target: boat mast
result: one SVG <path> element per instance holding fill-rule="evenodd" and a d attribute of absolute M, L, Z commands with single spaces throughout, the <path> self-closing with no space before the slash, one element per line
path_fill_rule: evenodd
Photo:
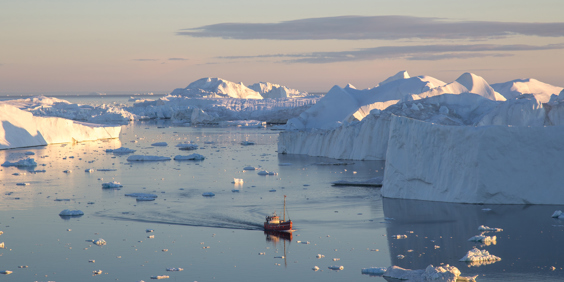
<path fill-rule="evenodd" d="M 286 199 L 286 195 L 284 195 L 284 204 L 283 219 L 284 223 L 285 221 L 285 213 Z"/>

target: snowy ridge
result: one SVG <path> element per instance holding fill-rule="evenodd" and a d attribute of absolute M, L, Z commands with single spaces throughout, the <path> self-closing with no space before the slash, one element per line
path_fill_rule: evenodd
<path fill-rule="evenodd" d="M 507 99 L 512 99 L 524 94 L 533 94 L 537 100 L 538 100 L 542 103 L 548 103 L 552 95 L 558 95 L 564 88 L 555 86 L 548 84 L 542 82 L 532 78 L 528 78 L 526 79 L 518 79 L 503 83 L 492 84 L 491 87 L 501 94 Z"/>
<path fill-rule="evenodd" d="M 172 91 L 171 95 L 177 95 L 190 97 L 211 98 L 229 98 L 252 99 L 262 99 L 263 97 L 257 92 L 245 86 L 242 82 L 236 83 L 219 78 L 213 78 L 209 77 L 197 80 L 191 83 L 185 88 L 178 88 Z"/>
<path fill-rule="evenodd" d="M 114 138 L 118 138 L 121 130 L 121 126 L 104 126 L 100 125 L 74 121 L 61 118 L 52 118 L 37 117 L 28 112 L 19 109 L 11 105 L 4 103 L 0 103 L 0 149 L 6 149 L 22 147 L 39 146 L 50 144 L 59 143 L 78 142 L 102 139 Z"/>
<path fill-rule="evenodd" d="M 264 98 L 279 98 L 300 97 L 307 96 L 308 92 L 301 92 L 295 89 L 290 89 L 284 86 L 279 85 L 268 82 L 260 82 L 247 86 L 251 89 L 257 92 Z"/>

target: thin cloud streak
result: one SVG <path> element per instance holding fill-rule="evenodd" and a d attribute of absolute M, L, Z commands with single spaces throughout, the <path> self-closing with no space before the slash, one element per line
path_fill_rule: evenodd
<path fill-rule="evenodd" d="M 186 61 L 190 59 L 182 58 L 170 58 L 167 60 L 174 61 Z"/>
<path fill-rule="evenodd" d="M 386 40 L 411 39 L 476 39 L 501 38 L 518 35 L 549 37 L 564 37 L 564 22 L 542 23 L 479 21 L 454 21 L 442 18 L 403 16 L 341 16 L 337 17 L 310 18 L 274 23 L 221 23 L 193 28 L 181 29 L 176 35 L 196 37 L 207 37 L 229 39 L 252 40 L 260 39 L 273 40 Z"/>
<path fill-rule="evenodd" d="M 249 56 L 233 56 L 215 57 L 219 59 L 244 59 L 267 58 L 292 58 L 281 62 L 290 63 L 307 63 L 316 64 L 357 61 L 365 61 L 382 59 L 428 60 L 433 61 L 449 59 L 465 59 L 481 57 L 500 57 L 511 56 L 514 54 L 498 52 L 530 51 L 551 50 L 564 49 L 564 43 L 560 44 L 551 44 L 538 46 L 521 44 L 509 45 L 485 44 L 461 45 L 426 45 L 404 46 L 386 46 L 361 49 L 350 51 L 324 52 L 319 52 L 296 54 L 280 54 Z"/>
<path fill-rule="evenodd" d="M 158 61 L 160 60 L 158 59 L 133 59 L 133 61 L 145 62 Z"/>

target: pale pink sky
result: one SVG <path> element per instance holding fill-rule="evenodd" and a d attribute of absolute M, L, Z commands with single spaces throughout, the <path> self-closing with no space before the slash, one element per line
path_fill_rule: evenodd
<path fill-rule="evenodd" d="M 407 70 L 412 76 L 429 75 L 448 82 L 465 72 L 477 73 L 491 83 L 531 77 L 558 86 L 564 86 L 562 63 L 564 59 L 564 1 L 554 0 L 522 1 L 514 0 L 474 1 L 470 4 L 447 0 L 413 1 L 402 0 L 388 1 L 361 0 L 339 1 L 303 1 L 291 0 L 280 2 L 251 0 L 237 1 L 118 1 L 24 1 L 5 1 L 0 8 L 0 51 L 0 93 L 104 92 L 121 91 L 157 92 L 166 93 L 203 77 L 220 77 L 227 80 L 249 84 L 261 81 L 267 81 L 310 92 L 326 92 L 335 84 L 343 86 L 350 82 L 358 88 L 370 87 L 401 70 Z"/>

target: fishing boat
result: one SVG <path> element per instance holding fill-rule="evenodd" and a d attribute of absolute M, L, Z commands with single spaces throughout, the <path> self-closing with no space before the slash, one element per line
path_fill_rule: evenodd
<path fill-rule="evenodd" d="M 284 207 L 283 218 L 281 221 L 278 215 L 274 211 L 273 215 L 267 216 L 266 215 L 266 219 L 264 223 L 264 230 L 271 231 L 291 231 L 292 229 L 292 221 L 289 219 L 287 222 L 285 218 L 286 212 L 286 197 L 284 194 Z"/>

